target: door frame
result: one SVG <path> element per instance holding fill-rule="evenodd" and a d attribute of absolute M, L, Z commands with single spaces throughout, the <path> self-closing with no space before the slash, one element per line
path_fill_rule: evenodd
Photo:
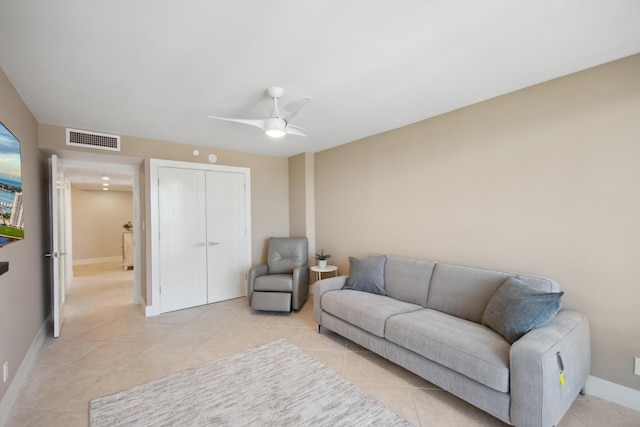
<path fill-rule="evenodd" d="M 146 316 L 153 316 L 161 314 L 160 299 L 160 276 L 159 265 L 160 261 L 159 250 L 159 200 L 158 171 L 160 167 L 171 167 L 207 171 L 239 173 L 245 175 L 245 249 L 246 259 L 245 264 L 244 285 L 246 290 L 247 273 L 252 264 L 251 247 L 251 177 L 249 168 L 179 161 L 156 159 L 145 159 L 145 168 L 147 172 L 146 189 L 148 187 L 146 204 L 147 208 L 145 220 L 148 227 L 146 235 L 147 259 L 147 297 Z"/>
<path fill-rule="evenodd" d="M 142 296 L 141 245 L 137 242 L 141 242 L 143 229 L 141 220 L 140 209 L 140 186 L 141 182 L 140 177 L 140 165 L 125 163 L 114 163 L 105 161 L 100 158 L 101 154 L 97 154 L 89 160 L 80 160 L 65 158 L 65 154 L 59 153 L 57 156 L 60 167 L 63 171 L 65 167 L 83 168 L 91 170 L 100 170 L 106 173 L 123 171 L 132 173 L 133 179 L 132 189 L 133 197 L 133 221 L 132 219 L 134 234 L 134 282 L 132 300 L 135 305 L 146 304 Z M 66 285 L 68 285 L 73 277 L 72 261 L 72 242 L 71 227 L 72 219 L 71 198 L 69 193 L 67 204 L 67 208 L 64 212 L 64 218 L 58 218 L 59 221 L 63 221 L 68 228 L 65 236 L 67 240 L 66 249 L 69 253 L 66 266 L 67 276 Z M 70 185 L 67 181 L 66 189 Z"/>
<path fill-rule="evenodd" d="M 64 313 L 65 291 L 66 286 L 64 261 L 66 257 L 65 242 L 66 233 L 65 206 L 66 187 L 64 173 L 60 160 L 57 155 L 51 154 L 48 161 L 49 167 L 48 178 L 50 233 L 49 252 L 44 255 L 51 259 L 51 281 L 50 285 L 52 296 L 51 300 L 52 306 L 53 337 L 57 338 L 60 336 L 65 318 Z"/>

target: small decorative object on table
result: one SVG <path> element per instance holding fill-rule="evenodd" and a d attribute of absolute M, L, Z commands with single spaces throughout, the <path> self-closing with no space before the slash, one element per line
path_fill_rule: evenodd
<path fill-rule="evenodd" d="M 318 262 L 318 266 L 321 268 L 326 268 L 327 266 L 327 261 L 331 256 L 330 254 L 326 254 L 324 253 L 324 249 L 322 249 L 320 253 L 316 253 L 315 258 Z"/>

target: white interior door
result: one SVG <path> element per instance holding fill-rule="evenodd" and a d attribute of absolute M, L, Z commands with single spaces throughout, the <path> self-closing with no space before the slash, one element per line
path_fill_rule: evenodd
<path fill-rule="evenodd" d="M 246 294 L 243 277 L 246 272 L 247 258 L 246 250 L 245 203 L 245 174 L 228 172 L 206 171 L 207 199 L 207 229 L 208 303 L 241 297 Z"/>
<path fill-rule="evenodd" d="M 207 303 L 206 239 L 205 192 L 205 172 L 201 171 L 169 167 L 159 167 L 158 172 L 159 269 L 160 287 L 160 312 L 172 311 Z"/>
<path fill-rule="evenodd" d="M 51 277 L 53 327 L 53 336 L 59 338 L 64 320 L 64 297 L 65 271 L 63 259 L 66 254 L 64 251 L 64 238 L 65 234 L 64 227 L 64 210 L 65 205 L 64 198 L 64 173 L 56 155 L 52 155 L 49 161 L 50 171 L 49 176 L 50 182 L 49 189 L 50 225 L 51 229 L 50 244 L 50 253 L 44 254 L 50 258 L 52 263 Z"/>

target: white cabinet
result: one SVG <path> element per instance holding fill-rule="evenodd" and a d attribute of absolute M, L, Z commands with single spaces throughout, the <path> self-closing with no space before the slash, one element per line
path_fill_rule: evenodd
<path fill-rule="evenodd" d="M 126 270 L 131 267 L 132 269 L 134 265 L 133 258 L 134 260 L 133 249 L 133 231 L 123 231 L 122 234 L 122 245 L 123 267 L 125 271 Z"/>
<path fill-rule="evenodd" d="M 250 179 L 249 169 L 192 163 L 151 160 L 150 165 L 151 206 L 156 215 L 150 215 L 153 260 L 152 277 L 152 305 L 154 314 L 245 296 L 246 292 L 246 272 L 250 266 Z"/>

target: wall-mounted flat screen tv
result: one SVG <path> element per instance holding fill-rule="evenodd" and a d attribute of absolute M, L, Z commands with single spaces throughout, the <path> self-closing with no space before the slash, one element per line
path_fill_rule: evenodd
<path fill-rule="evenodd" d="M 24 239 L 24 221 L 23 196 L 21 166 L 21 153 L 19 140 L 0 122 L 0 246 L 1 246 Z"/>

